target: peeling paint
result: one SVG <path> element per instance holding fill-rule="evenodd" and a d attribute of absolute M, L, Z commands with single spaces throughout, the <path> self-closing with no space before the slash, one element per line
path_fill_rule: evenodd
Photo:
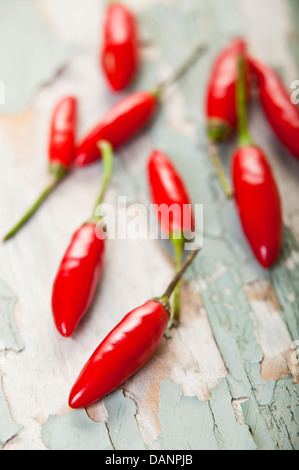
<path fill-rule="evenodd" d="M 284 381 L 264 380 L 261 376 L 261 363 L 266 377 L 278 379 L 289 373 L 285 357 L 285 348 L 298 338 L 298 323 L 299 267 L 294 253 L 299 252 L 290 228 L 285 228 L 283 249 L 279 261 L 272 271 L 264 271 L 254 259 L 241 228 L 234 202 L 225 200 L 207 153 L 206 138 L 200 108 L 204 98 L 201 91 L 205 89 L 208 67 L 216 53 L 211 49 L 195 68 L 197 72 L 196 87 L 191 71 L 178 87 L 185 97 L 185 107 L 199 124 L 189 139 L 173 125 L 169 125 L 167 104 L 159 116 L 158 123 L 151 130 L 151 136 L 156 146 L 170 155 L 189 187 L 193 203 L 204 203 L 204 248 L 185 278 L 192 281 L 191 285 L 201 293 L 204 308 L 208 316 L 213 334 L 229 373 L 225 380 L 231 399 L 249 398 L 242 405 L 246 426 L 242 429 L 247 439 L 247 445 L 263 449 L 274 449 L 279 431 L 273 415 L 270 427 L 268 418 L 262 413 L 265 405 L 271 416 L 274 390 L 278 386 L 283 388 Z M 170 13 L 164 4 L 164 11 L 160 18 L 177 15 L 176 21 L 182 37 L 180 51 L 192 43 L 194 27 L 198 28 L 209 9 L 219 12 L 221 19 L 223 10 L 231 12 L 233 4 L 228 9 L 216 1 L 202 2 L 201 7 L 192 8 L 192 1 L 184 3 L 185 9 L 175 1 Z M 216 48 L 230 35 L 237 35 L 240 27 L 237 13 L 228 24 L 220 20 L 205 24 L 204 34 L 217 37 Z M 255 291 L 249 285 L 267 282 L 269 289 L 262 294 L 266 297 L 261 310 L 251 301 Z M 233 410 L 225 405 L 222 396 L 213 389 L 211 393 L 215 408 L 220 410 L 218 418 L 221 424 L 222 415 L 232 416 Z M 169 39 L 159 27 L 157 35 L 162 47 L 162 51 L 173 66 L 177 61 L 167 51 L 171 50 Z M 234 427 L 230 428 L 227 435 L 222 436 L 216 420 L 218 445 L 239 445 L 234 437 Z M 278 359 L 275 352 L 280 354 L 285 368 L 276 370 L 272 376 L 264 370 L 268 358 Z M 230 160 L 234 146 L 234 142 L 223 145 L 221 153 L 225 165 L 229 168 Z M 167 430 L 161 424 L 162 434 L 158 440 L 171 444 L 171 438 L 167 439 Z M 294 428 L 286 419 L 286 428 L 290 434 L 289 446 L 294 439 Z M 149 10 L 155 17 L 158 5 Z M 160 402 L 167 399 L 162 388 Z M 192 19 L 183 15 L 193 10 Z M 289 406 L 295 413 L 294 402 L 290 401 Z M 155 18 L 155 34 L 159 19 Z M 255 319 L 250 315 L 254 306 Z M 293 296 L 293 302 L 289 301 L 290 292 Z M 201 9 L 206 10 L 200 19 Z M 283 414 L 283 406 L 277 403 L 280 408 Z M 275 326 L 270 322 L 276 318 Z"/>
<path fill-rule="evenodd" d="M 137 396 L 136 402 L 124 397 L 120 390 L 103 400 L 109 416 L 105 424 L 110 444 L 116 449 L 143 448 L 147 440 L 155 447 L 168 450 L 209 449 L 257 449 L 264 450 L 298 448 L 297 426 L 298 422 L 298 388 L 289 375 L 290 369 L 285 353 L 288 343 L 299 338 L 297 313 L 299 309 L 299 269 L 297 255 L 299 248 L 290 229 L 285 227 L 283 249 L 279 261 L 271 271 L 264 271 L 254 259 L 243 234 L 234 202 L 225 199 L 208 155 L 203 112 L 204 93 L 209 69 L 217 51 L 230 37 L 238 35 L 242 28 L 238 12 L 239 2 L 232 0 L 224 4 L 218 0 L 180 2 L 175 0 L 170 3 L 154 4 L 139 14 L 143 33 L 155 54 L 146 56 L 142 73 L 135 84 L 136 88 L 150 88 L 173 70 L 194 44 L 214 36 L 215 40 L 208 52 L 180 83 L 170 88 L 163 98 L 164 106 L 153 123 L 142 136 L 120 152 L 121 159 L 115 182 L 134 200 L 148 200 L 145 165 L 153 145 L 169 154 L 188 185 L 194 203 L 204 204 L 204 249 L 186 276 L 194 294 L 181 297 L 188 312 L 178 333 L 174 333 L 171 344 L 164 342 L 152 361 L 141 371 L 125 384 L 126 395 Z M 218 374 L 218 386 L 214 377 L 209 384 L 201 382 L 201 370 L 207 368 L 200 350 L 205 336 L 197 336 L 197 323 L 203 327 L 203 317 L 197 321 L 198 309 L 192 306 L 192 295 L 200 302 L 200 309 L 207 317 L 212 334 L 207 330 L 210 341 L 214 340 L 224 364 Z M 229 175 L 230 159 L 235 143 L 231 142 L 222 146 L 220 154 Z M 184 341 L 188 346 L 180 364 L 178 355 Z M 173 114 L 172 102 L 175 98 L 182 113 Z M 155 421 L 151 413 L 146 411 L 146 402 L 155 411 L 159 403 Z M 160 248 L 171 256 L 171 247 L 163 241 Z M 181 37 L 176 48 L 172 48 L 174 36 Z M 145 431 L 145 427 L 157 436 L 157 441 Z M 161 56 L 168 66 L 159 67 Z M 168 28 L 163 27 L 166 16 Z M 56 417 L 53 422 L 64 418 Z"/>
<path fill-rule="evenodd" d="M 76 410 L 60 416 L 50 416 L 47 422 L 42 427 L 42 438 L 45 444 L 52 450 L 113 450 L 108 435 L 105 424 L 93 422 L 87 415 L 85 410 Z"/>
<path fill-rule="evenodd" d="M 0 450 L 4 447 L 7 441 L 8 441 L 18 433 L 22 428 L 21 426 L 14 422 L 11 416 L 6 400 L 5 396 L 2 389 L 2 375 L 0 372 Z"/>
<path fill-rule="evenodd" d="M 4 351 L 11 349 L 15 351 L 20 352 L 24 348 L 24 344 L 21 337 L 16 325 L 14 317 L 14 311 L 17 298 L 15 294 L 7 284 L 1 281 L 0 282 L 0 353 L 4 356 Z M 1 363 L 1 357 L 0 359 L 0 365 Z"/>
<path fill-rule="evenodd" d="M 160 446 L 164 450 L 217 450 L 218 448 L 216 439 L 214 433 L 214 423 L 208 403 L 199 401 L 196 397 L 187 397 L 183 396 L 181 389 L 178 385 L 163 379 L 161 386 L 158 417 L 161 427 L 161 433 L 159 437 Z"/>
<path fill-rule="evenodd" d="M 77 410 L 58 416 L 50 416 L 46 423 L 42 425 L 42 437 L 45 444 L 52 450 L 145 450 L 146 447 L 140 434 L 136 420 L 137 408 L 135 403 L 131 398 L 125 397 L 120 389 L 104 399 L 103 403 L 108 413 L 108 417 L 105 423 L 92 421 L 85 410 Z"/>
<path fill-rule="evenodd" d="M 118 391 L 104 399 L 104 403 L 108 413 L 107 427 L 111 441 L 115 450 L 144 450 L 147 449 L 139 432 L 136 420 L 137 407 L 134 401 L 130 398 L 125 397 L 121 391 Z"/>
<path fill-rule="evenodd" d="M 238 10 L 239 1 L 203 0 L 173 0 L 154 4 L 140 12 L 140 20 L 152 54 L 146 54 L 144 66 L 135 88 L 152 88 L 163 76 L 167 76 L 190 50 L 193 44 L 215 38 L 207 53 L 178 84 L 171 87 L 163 96 L 163 107 L 152 125 L 138 138 L 119 151 L 114 182 L 120 194 L 128 196 L 128 202 L 149 201 L 145 171 L 147 159 L 153 146 L 169 154 L 188 185 L 194 203 L 204 204 L 204 249 L 186 276 L 188 283 L 182 283 L 182 324 L 168 343 L 165 339 L 153 359 L 120 390 L 105 398 L 88 416 L 85 411 L 72 411 L 64 415 L 51 416 L 42 427 L 42 438 L 50 449 L 130 449 L 159 448 L 167 450 L 212 449 L 299 449 L 298 434 L 298 378 L 298 365 L 290 365 L 291 342 L 299 340 L 299 287 L 298 244 L 290 228 L 285 227 L 283 249 L 277 264 L 271 271 L 264 271 L 254 259 L 242 232 L 234 202 L 225 199 L 208 155 L 203 110 L 204 93 L 208 72 L 217 51 L 230 37 L 238 35 L 242 28 Z M 234 142 L 222 145 L 221 154 L 228 175 Z M 159 247 L 170 257 L 170 244 L 162 242 Z M 173 37 L 178 37 L 178 47 L 173 47 Z M 174 114 L 173 102 L 181 112 Z M 169 27 L 165 28 L 165 17 Z"/>

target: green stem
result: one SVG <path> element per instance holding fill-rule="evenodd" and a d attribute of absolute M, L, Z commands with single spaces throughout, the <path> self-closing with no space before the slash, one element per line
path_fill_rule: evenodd
<path fill-rule="evenodd" d="M 225 173 L 222 163 L 217 150 L 216 144 L 212 141 L 210 139 L 209 144 L 209 154 L 213 165 L 224 192 L 227 198 L 229 199 L 233 198 L 234 194 L 232 189 L 229 184 L 227 179 Z"/>
<path fill-rule="evenodd" d="M 254 144 L 248 131 L 247 108 L 247 96 L 245 82 L 246 84 L 245 65 L 245 60 L 243 56 L 239 56 L 238 61 L 238 70 L 237 93 L 237 110 L 238 118 L 239 140 L 239 146 L 241 147 Z"/>
<path fill-rule="evenodd" d="M 183 254 L 184 238 L 176 239 L 173 238 L 172 241 L 174 246 L 175 254 L 175 259 L 176 273 L 179 273 L 182 266 L 182 258 Z M 180 310 L 180 283 L 178 283 L 174 291 L 174 296 L 173 311 L 172 322 L 173 326 L 177 326 L 179 322 Z"/>
<path fill-rule="evenodd" d="M 7 241 L 17 234 L 17 233 L 31 218 L 37 211 L 50 194 L 51 194 L 58 184 L 63 180 L 67 173 L 65 172 L 58 175 L 58 174 L 54 176 L 52 181 L 46 189 L 42 193 L 36 201 L 27 212 L 20 220 L 4 237 L 3 241 Z"/>
<path fill-rule="evenodd" d="M 98 211 L 98 208 L 103 202 L 106 192 L 111 180 L 113 171 L 113 164 L 114 158 L 112 145 L 107 141 L 98 141 L 98 147 L 102 155 L 103 169 L 104 173 L 102 183 L 101 190 L 96 203 L 93 213 L 92 219 L 100 220 L 101 216 L 97 215 Z"/>
<path fill-rule="evenodd" d="M 187 57 L 177 70 L 168 78 L 164 80 L 154 89 L 153 93 L 158 99 L 160 95 L 164 90 L 164 88 L 179 80 L 185 73 L 189 71 L 190 67 L 195 64 L 196 60 L 207 50 L 207 46 L 201 44 L 196 46 L 192 52 L 189 57 Z"/>
<path fill-rule="evenodd" d="M 172 282 L 171 282 L 162 298 L 166 298 L 168 299 L 170 298 L 178 283 L 181 279 L 185 272 L 192 263 L 195 258 L 197 255 L 201 250 L 201 248 L 198 248 L 190 253 L 190 254 L 186 259 L 181 268 L 174 278 Z"/>

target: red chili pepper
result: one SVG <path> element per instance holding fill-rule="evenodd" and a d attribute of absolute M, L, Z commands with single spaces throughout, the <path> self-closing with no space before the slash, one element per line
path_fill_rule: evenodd
<path fill-rule="evenodd" d="M 265 268 L 270 268 L 276 260 L 280 252 L 282 239 L 282 213 L 280 197 L 276 182 L 266 157 L 261 149 L 253 143 L 247 129 L 246 106 L 246 96 L 244 82 L 244 60 L 240 58 L 240 74 L 238 92 L 239 130 L 240 134 L 239 143 L 239 148 L 234 155 L 232 168 L 236 202 L 244 232 L 255 255 L 260 264 Z"/>
<path fill-rule="evenodd" d="M 159 219 L 165 233 L 172 235 L 176 233 L 180 235 L 183 233 L 192 232 L 194 223 L 191 201 L 184 183 L 181 177 L 173 164 L 165 154 L 156 150 L 151 154 L 148 164 L 148 177 L 152 200 L 153 204 L 160 206 L 164 204 L 169 208 L 173 208 L 172 212 L 164 211 L 158 211 Z"/>
<path fill-rule="evenodd" d="M 276 135 L 285 147 L 297 158 L 299 158 L 299 109 L 297 105 L 292 103 L 290 96 L 278 74 L 274 70 L 250 57 L 249 62 L 251 71 L 256 78 L 258 84 L 260 101 L 268 120 Z"/>
<path fill-rule="evenodd" d="M 115 2 L 108 7 L 104 28 L 104 42 L 101 54 L 101 63 L 107 79 L 111 87 L 115 91 L 121 91 L 128 87 L 135 75 L 138 68 L 139 60 L 139 47 L 137 21 L 131 11 L 122 4 Z"/>
<path fill-rule="evenodd" d="M 98 225 L 100 218 L 96 216 L 97 209 L 102 202 L 106 189 L 111 177 L 113 156 L 111 146 L 108 142 L 101 142 L 99 145 L 103 154 L 104 174 L 103 186 L 92 218 L 80 228 L 76 231 L 66 252 L 63 258 L 54 282 L 52 296 L 52 308 L 55 324 L 60 334 L 65 337 L 70 337 L 76 329 L 80 321 L 88 310 L 93 300 L 95 292 L 103 270 L 105 249 L 105 235 Z"/>
<path fill-rule="evenodd" d="M 276 260 L 280 251 L 282 238 L 282 219 L 280 198 L 276 183 L 266 157 L 260 148 L 251 145 L 242 147 L 234 154 L 233 165 L 233 179 L 235 191 L 235 195 L 240 217 L 245 234 L 257 259 L 264 268 L 270 268 Z"/>
<path fill-rule="evenodd" d="M 76 154 L 75 149 L 75 138 L 77 118 L 77 100 L 73 97 L 66 97 L 59 102 L 56 107 L 53 114 L 51 125 L 49 144 L 49 150 L 48 150 L 50 166 L 51 171 L 55 173 L 57 165 L 67 171 L 71 166 L 74 160 Z"/>
<path fill-rule="evenodd" d="M 149 123 L 156 111 L 158 105 L 157 98 L 154 93 L 137 92 L 128 96 L 110 110 L 97 126 L 90 132 L 86 138 L 82 141 L 77 150 L 76 165 L 83 166 L 97 161 L 100 157 L 97 147 L 97 141 L 104 139 L 110 142 L 115 150 L 135 135 L 145 126 Z"/>
<path fill-rule="evenodd" d="M 209 141 L 209 153 L 216 172 L 225 194 L 229 198 L 233 197 L 233 192 L 228 181 L 216 146 L 216 142 L 225 140 L 230 137 L 237 126 L 236 95 L 236 90 L 238 75 L 237 62 L 237 58 L 241 55 L 245 57 L 247 49 L 246 42 L 242 39 L 236 39 L 220 53 L 215 62 L 208 83 L 206 101 L 206 112 L 207 126 Z"/>
<path fill-rule="evenodd" d="M 53 114 L 51 123 L 49 145 L 48 151 L 49 167 L 50 172 L 53 178 L 49 186 L 43 192 L 26 214 L 22 218 L 8 233 L 4 238 L 5 241 L 11 238 L 26 224 L 56 187 L 66 176 L 74 160 L 76 154 L 75 147 L 75 139 L 77 120 L 77 100 L 72 97 L 66 97 L 59 102 L 56 107 Z"/>
<path fill-rule="evenodd" d="M 236 96 L 236 88 L 238 76 L 237 59 L 240 55 L 245 56 L 247 47 L 244 39 L 237 39 L 224 49 L 217 58 L 214 64 L 208 84 L 206 102 L 206 114 L 208 125 L 208 130 L 209 136 L 212 141 L 219 141 L 227 139 L 237 127 Z"/>
<path fill-rule="evenodd" d="M 158 86 L 154 92 L 136 92 L 123 99 L 110 110 L 99 123 L 82 141 L 77 150 L 76 165 L 80 166 L 84 166 L 97 161 L 100 157 L 96 145 L 99 140 L 106 140 L 110 142 L 115 150 L 133 137 L 151 121 L 158 108 L 159 102 L 158 97 L 165 86 L 181 77 L 189 68 L 193 64 L 195 60 L 206 48 L 201 46 L 195 49 L 190 56 L 172 77 Z"/>
<path fill-rule="evenodd" d="M 157 207 L 159 221 L 165 233 L 169 235 L 174 246 L 176 267 L 177 272 L 180 270 L 185 239 L 184 235 L 192 231 L 194 227 L 194 219 L 190 197 L 182 180 L 174 165 L 165 154 L 156 150 L 151 155 L 148 164 L 148 178 L 152 201 Z M 175 295 L 172 324 L 176 326 L 178 324 L 180 305 L 179 295 L 180 287 L 178 283 L 175 291 Z"/>
<path fill-rule="evenodd" d="M 157 349 L 166 331 L 169 319 L 170 311 L 169 298 L 178 281 L 195 257 L 199 250 L 191 254 L 167 290 L 164 296 L 147 302 L 142 306 L 130 312 L 103 341 L 87 362 L 71 390 L 69 398 L 69 407 L 76 409 L 86 407 L 99 400 L 116 389 L 140 369 L 153 355 Z"/>

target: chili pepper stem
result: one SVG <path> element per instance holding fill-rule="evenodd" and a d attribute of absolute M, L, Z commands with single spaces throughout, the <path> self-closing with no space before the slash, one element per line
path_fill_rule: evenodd
<path fill-rule="evenodd" d="M 158 98 L 165 88 L 182 78 L 185 74 L 196 61 L 206 50 L 208 46 L 200 44 L 196 46 L 190 55 L 172 75 L 168 78 L 164 80 L 154 89 L 153 94 Z"/>
<path fill-rule="evenodd" d="M 179 283 L 185 272 L 192 263 L 195 258 L 197 255 L 201 250 L 201 248 L 197 248 L 196 250 L 192 251 L 183 264 L 180 269 L 175 276 L 172 282 L 171 282 L 162 298 L 164 297 L 169 299 L 170 298 L 178 283 Z"/>
<path fill-rule="evenodd" d="M 234 193 L 228 182 L 225 173 L 221 160 L 219 156 L 215 142 L 214 142 L 210 140 L 209 143 L 209 154 L 213 165 L 224 192 L 227 198 L 230 199 L 234 197 Z"/>
<path fill-rule="evenodd" d="M 177 327 L 179 322 L 180 308 L 180 283 L 178 283 L 175 288 L 174 293 L 173 312 L 170 323 L 169 328 L 176 327 Z M 182 257 L 183 253 L 184 239 L 182 238 L 178 239 L 172 238 L 172 242 L 174 247 L 175 255 L 175 260 L 176 272 L 177 274 L 180 270 L 182 266 Z"/>
<path fill-rule="evenodd" d="M 246 98 L 245 75 L 245 61 L 242 55 L 238 57 L 238 70 L 237 93 L 237 108 L 238 120 L 239 142 L 239 147 L 254 145 L 248 130 L 248 124 L 246 108 L 247 101 Z"/>
<path fill-rule="evenodd" d="M 99 141 L 97 145 L 102 155 L 103 167 L 104 174 L 103 177 L 101 189 L 95 206 L 91 220 L 99 221 L 103 216 L 98 215 L 99 207 L 103 202 L 107 189 L 111 180 L 112 175 L 113 171 L 113 163 L 114 157 L 113 152 L 113 148 L 110 142 L 103 140 Z"/>
<path fill-rule="evenodd" d="M 10 239 L 15 236 L 18 232 L 31 218 L 37 211 L 43 203 L 58 185 L 65 177 L 67 172 L 59 174 L 54 175 L 52 180 L 48 187 L 44 190 L 36 201 L 27 212 L 11 230 L 7 233 L 3 239 L 4 242 Z"/>

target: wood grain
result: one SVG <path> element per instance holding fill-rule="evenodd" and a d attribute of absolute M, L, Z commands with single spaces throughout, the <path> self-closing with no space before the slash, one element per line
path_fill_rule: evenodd
<path fill-rule="evenodd" d="M 126 196 L 128 204 L 135 202 L 149 203 L 144 166 L 152 148 L 158 147 L 170 155 L 189 186 L 194 203 L 204 204 L 204 249 L 193 268 L 189 271 L 182 289 L 183 310 L 181 327 L 170 340 L 164 340 L 154 358 L 116 393 L 85 411 L 71 412 L 67 405 L 68 393 L 82 366 L 99 343 L 125 313 L 164 291 L 173 274 L 172 252 L 168 243 L 151 240 L 111 240 L 108 244 L 105 272 L 92 309 L 72 339 L 59 338 L 52 321 L 50 304 L 51 288 L 58 264 L 72 233 L 89 215 L 98 191 L 101 175 L 100 163 L 73 173 L 60 187 L 18 237 L 0 248 L 0 279 L 15 292 L 19 300 L 14 312 L 15 321 L 24 349 L 7 351 L 1 365 L 5 419 L 0 420 L 0 439 L 5 449 L 107 448 L 124 449 L 140 448 L 155 449 L 195 448 L 236 449 L 298 449 L 298 363 L 294 362 L 294 344 L 299 338 L 299 247 L 299 164 L 277 143 L 257 102 L 253 103 L 250 116 L 251 131 L 268 155 L 278 182 L 283 202 L 285 231 L 283 252 L 277 266 L 270 272 L 263 272 L 253 258 L 242 233 L 233 202 L 224 199 L 207 153 L 203 107 L 205 86 L 212 61 L 222 44 L 242 32 L 248 41 L 252 53 L 282 70 L 286 84 L 298 77 L 298 67 L 289 45 L 293 25 L 287 3 L 282 0 L 200 0 L 127 1 L 138 13 L 142 35 L 143 68 L 133 88 L 148 89 L 169 74 L 199 40 L 209 45 L 208 52 L 179 83 L 169 88 L 163 96 L 163 105 L 157 118 L 140 136 L 118 152 L 113 183 L 107 195 L 107 202 L 116 205 L 117 195 Z M 0 175 L 0 226 L 3 234 L 47 183 L 46 152 L 49 122 L 54 103 L 66 93 L 75 93 L 80 100 L 79 129 L 80 138 L 120 97 L 109 92 L 98 65 L 98 52 L 104 5 L 94 0 L 38 0 L 38 12 L 60 41 L 76 44 L 77 53 L 55 80 L 38 90 L 28 109 L 23 114 L 0 117 L 1 170 Z M 235 141 L 222 147 L 222 157 L 228 172 Z M 13 423 L 12 432 L 4 435 L 1 430 L 8 423 Z"/>

